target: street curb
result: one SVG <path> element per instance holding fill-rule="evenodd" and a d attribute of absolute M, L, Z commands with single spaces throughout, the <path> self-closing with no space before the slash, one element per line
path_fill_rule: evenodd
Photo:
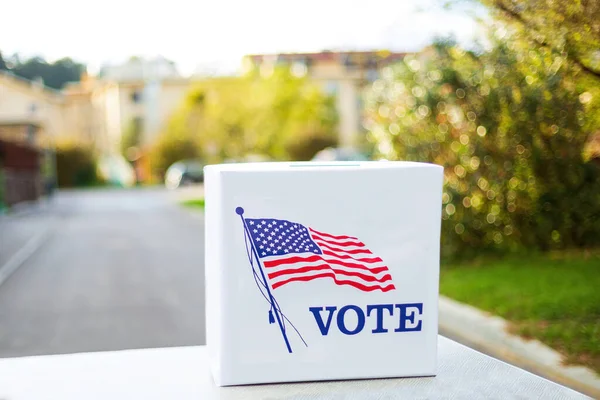
<path fill-rule="evenodd" d="M 509 323 L 504 319 L 482 311 L 474 307 L 455 301 L 444 296 L 440 296 L 439 303 L 439 328 L 441 334 L 492 356 L 523 368 L 533 373 L 572 388 L 594 398 L 600 399 L 600 377 L 595 372 L 588 368 L 580 366 L 566 366 L 561 363 L 564 356 L 537 340 L 527 340 L 509 333 Z"/>
<path fill-rule="evenodd" d="M 7 209 L 3 212 L 0 212 L 0 223 L 5 220 L 26 216 L 37 213 L 47 210 L 51 203 L 51 200 L 44 198 L 33 201 L 25 201 L 18 204 L 14 205 L 9 209 Z"/>
<path fill-rule="evenodd" d="M 52 229 L 52 224 L 49 227 L 38 233 L 27 241 L 25 245 L 20 248 L 7 262 L 0 266 L 0 286 L 32 255 L 45 243 L 50 236 L 50 233 Z"/>

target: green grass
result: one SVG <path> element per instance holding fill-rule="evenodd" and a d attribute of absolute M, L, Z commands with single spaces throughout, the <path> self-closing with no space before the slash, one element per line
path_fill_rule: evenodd
<path fill-rule="evenodd" d="M 194 199 L 183 201 L 181 204 L 186 207 L 194 208 L 203 210 L 205 205 L 205 201 L 203 197 L 199 199 Z"/>
<path fill-rule="evenodd" d="M 583 254 L 553 254 L 506 258 L 501 260 L 489 260 L 442 267 L 440 289 L 442 294 L 462 302 L 467 303 L 500 316 L 511 322 L 511 329 L 516 333 L 529 338 L 536 338 L 564 354 L 566 363 L 586 365 L 600 373 L 600 251 Z"/>

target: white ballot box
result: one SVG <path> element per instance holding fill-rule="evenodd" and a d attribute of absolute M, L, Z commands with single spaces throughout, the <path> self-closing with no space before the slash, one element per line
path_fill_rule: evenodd
<path fill-rule="evenodd" d="M 443 168 L 432 164 L 405 162 L 347 162 L 320 164 L 314 163 L 264 163 L 213 165 L 205 167 L 206 259 L 206 310 L 207 344 L 212 374 L 218 386 L 299 381 L 431 376 L 436 374 L 440 234 Z"/>

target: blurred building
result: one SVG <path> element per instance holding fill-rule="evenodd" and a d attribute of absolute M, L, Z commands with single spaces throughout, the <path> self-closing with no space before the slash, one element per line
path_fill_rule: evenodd
<path fill-rule="evenodd" d="M 36 200 L 44 191 L 47 179 L 51 179 L 53 172 L 48 164 L 51 151 L 55 139 L 64 129 L 63 111 L 64 97 L 61 93 L 46 87 L 41 81 L 31 81 L 17 77 L 9 72 L 0 71 L 0 202 L 9 205 L 25 201 Z"/>
<path fill-rule="evenodd" d="M 175 63 L 161 56 L 152 58 L 132 57 L 124 63 L 106 65 L 101 68 L 98 76 L 107 81 L 124 82 L 133 81 L 137 81 L 143 78 L 152 79 L 172 79 L 181 77 L 176 67 Z"/>
<path fill-rule="evenodd" d="M 60 141 L 65 140 L 93 146 L 109 164 L 104 170 L 123 170 L 128 164 L 121 159 L 122 139 L 131 130 L 135 130 L 138 150 L 135 154 L 142 155 L 146 147 L 154 141 L 169 119 L 175 109 L 181 104 L 191 84 L 190 80 L 180 76 L 173 63 L 161 57 L 150 59 L 133 58 L 122 64 L 105 66 L 96 77 L 83 75 L 80 82 L 68 83 L 61 92 L 46 87 L 41 80 L 32 81 L 18 77 L 8 72 L 0 71 L 0 138 L 5 144 L 4 149 L 22 146 L 43 153 Z M 14 172 L 8 171 L 4 180 L 13 181 Z"/>
<path fill-rule="evenodd" d="M 190 80 L 179 75 L 172 62 L 160 57 L 148 60 L 134 58 L 123 64 L 104 67 L 97 77 L 83 75 L 81 81 L 67 84 L 61 92 L 46 87 L 41 81 L 30 81 L 0 70 L 0 137 L 34 141 L 39 145 L 50 143 L 63 138 L 92 143 L 103 152 L 119 152 L 121 138 L 130 125 L 139 126 L 141 146 L 154 140 L 176 107 L 180 105 L 190 85 Z"/>
<path fill-rule="evenodd" d="M 104 153 L 120 153 L 121 138 L 131 129 L 137 130 L 139 135 L 139 144 L 142 148 L 153 141 L 164 126 L 175 109 L 181 104 L 190 85 L 190 80 L 180 76 L 173 63 L 161 57 L 149 60 L 134 58 L 123 64 L 103 67 L 97 77 L 84 76 L 81 81 L 67 85 L 64 90 L 65 100 L 65 118 L 74 135 L 85 140 L 91 140 Z"/>
<path fill-rule="evenodd" d="M 359 137 L 363 133 L 362 122 L 362 96 L 364 88 L 378 78 L 381 69 L 388 64 L 404 59 L 405 53 L 397 53 L 386 51 L 343 52 L 324 51 L 319 53 L 306 53 L 260 54 L 246 56 L 243 61 L 245 70 L 255 67 L 267 70 L 275 65 L 289 65 L 297 75 L 306 75 L 320 84 L 327 93 L 336 96 L 336 105 L 339 117 L 339 143 L 341 147 L 351 148 L 355 146 Z"/>
<path fill-rule="evenodd" d="M 65 101 L 64 96 L 60 92 L 47 87 L 40 81 L 30 81 L 16 76 L 10 72 L 0 71 L 0 138 L 14 142 L 25 143 L 37 147 L 48 146 L 60 133 L 64 131 L 63 108 Z"/>

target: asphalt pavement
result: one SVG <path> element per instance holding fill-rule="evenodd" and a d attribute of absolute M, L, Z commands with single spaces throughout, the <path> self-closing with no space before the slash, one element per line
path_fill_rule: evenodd
<path fill-rule="evenodd" d="M 127 190 L 109 189 L 61 192 L 40 215 L 33 214 L 13 223 L 19 225 L 45 218 L 53 222 L 47 238 L 0 286 L 0 357 L 5 357 L 205 344 L 204 273 L 204 226 L 202 213 L 186 210 L 177 204 L 178 196 L 161 188 L 144 188 Z M 3 235 L 6 245 L 13 234 Z M 184 195 L 193 196 L 194 192 L 187 189 Z"/>

